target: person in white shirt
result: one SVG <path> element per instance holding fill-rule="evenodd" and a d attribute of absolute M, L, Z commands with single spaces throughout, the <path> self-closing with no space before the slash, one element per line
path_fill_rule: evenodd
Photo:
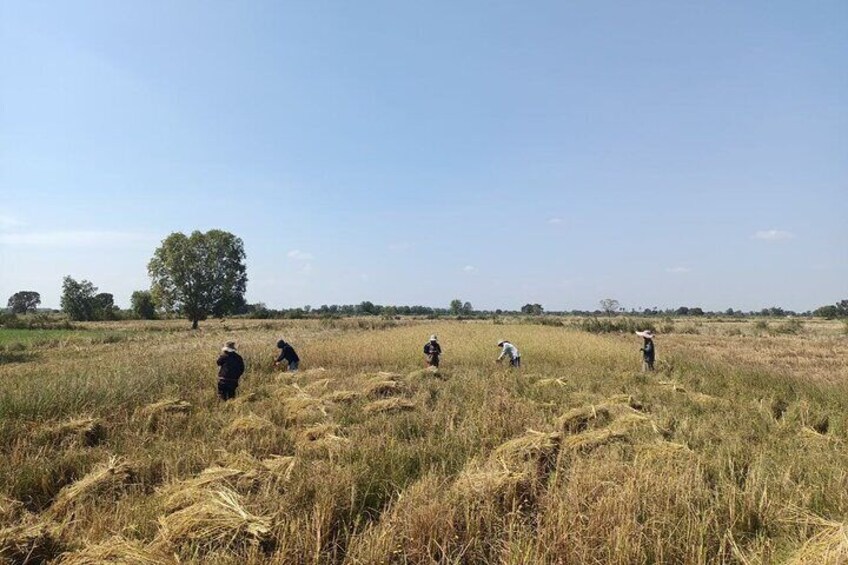
<path fill-rule="evenodd" d="M 495 362 L 500 362 L 503 358 L 509 356 L 511 367 L 519 368 L 521 359 L 518 349 L 511 343 L 505 340 L 500 340 L 497 346 L 502 348 L 501 354 Z"/>

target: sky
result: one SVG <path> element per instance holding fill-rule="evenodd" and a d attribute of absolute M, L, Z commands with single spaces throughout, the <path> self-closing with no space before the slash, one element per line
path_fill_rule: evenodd
<path fill-rule="evenodd" d="M 158 244 L 170 233 L 225 229 L 242 238 L 247 255 L 248 301 L 275 307 L 355 303 L 446 305 L 455 297 L 484 309 L 517 309 L 529 301 L 550 310 L 595 309 L 602 298 L 615 298 L 626 308 L 693 306 L 755 310 L 774 305 L 802 311 L 848 297 L 848 2 L 838 1 L 657 1 L 421 2 L 231 1 L 55 2 L 0 0 L 0 300 L 19 290 L 38 290 L 46 307 L 58 307 L 63 276 L 88 279 L 126 308 L 132 291 L 149 287 L 146 266 Z"/>

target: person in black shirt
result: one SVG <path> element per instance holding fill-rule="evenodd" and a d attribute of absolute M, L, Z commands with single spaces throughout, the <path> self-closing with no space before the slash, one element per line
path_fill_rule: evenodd
<path fill-rule="evenodd" d="M 440 362 L 441 348 L 436 335 L 432 335 L 429 341 L 424 345 L 423 350 L 426 357 L 427 366 L 438 367 Z"/>
<path fill-rule="evenodd" d="M 644 339 L 643 347 L 639 350 L 643 353 L 643 371 L 654 371 L 655 351 L 655 347 L 653 341 L 654 335 L 652 331 L 647 330 L 645 331 L 635 331 L 636 334 Z"/>
<path fill-rule="evenodd" d="M 299 365 L 299 357 L 293 348 L 293 347 L 282 339 L 277 342 L 277 347 L 281 350 L 279 355 L 275 358 L 275 366 L 279 365 L 281 362 L 286 361 L 288 371 L 293 372 L 297 372 Z"/>
<path fill-rule="evenodd" d="M 230 341 L 225 344 L 219 357 L 216 362 L 219 368 L 218 375 L 218 395 L 221 400 L 228 400 L 235 397 L 240 378 L 244 372 L 245 368 L 243 359 L 237 352 L 235 342 Z"/>

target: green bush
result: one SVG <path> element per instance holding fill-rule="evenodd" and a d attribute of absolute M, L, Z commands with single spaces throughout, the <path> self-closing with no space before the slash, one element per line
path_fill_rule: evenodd
<path fill-rule="evenodd" d="M 656 331 L 654 324 L 652 322 L 644 320 L 636 320 L 629 318 L 601 318 L 594 317 L 584 319 L 580 324 L 580 328 L 585 331 L 592 333 L 629 333 L 647 330 Z"/>

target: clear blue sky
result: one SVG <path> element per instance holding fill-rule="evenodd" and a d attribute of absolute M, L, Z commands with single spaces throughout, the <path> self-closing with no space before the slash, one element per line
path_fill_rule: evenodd
<path fill-rule="evenodd" d="M 608 2 L 193 2 L 49 2 L 0 0 L 0 300 L 23 288 L 40 291 L 46 306 L 58 306 L 62 276 L 89 279 L 126 307 L 131 291 L 148 287 L 146 265 L 159 241 L 174 231 L 226 229 L 243 238 L 248 256 L 248 300 L 278 307 L 361 302 L 444 306 L 456 296 L 483 308 L 514 308 L 535 301 L 550 309 L 595 308 L 600 298 L 615 297 L 627 308 L 679 306 L 756 309 L 776 305 L 804 311 L 848 296 L 848 3 L 841 1 Z"/>

